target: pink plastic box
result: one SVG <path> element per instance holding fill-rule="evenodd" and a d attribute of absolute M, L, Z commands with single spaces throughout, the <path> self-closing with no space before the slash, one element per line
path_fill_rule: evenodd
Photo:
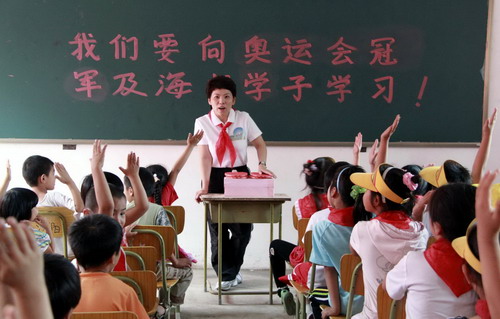
<path fill-rule="evenodd" d="M 243 178 L 230 178 L 224 177 L 224 185 L 225 189 L 224 196 L 241 197 L 270 197 L 274 196 L 274 179 L 265 179 Z"/>

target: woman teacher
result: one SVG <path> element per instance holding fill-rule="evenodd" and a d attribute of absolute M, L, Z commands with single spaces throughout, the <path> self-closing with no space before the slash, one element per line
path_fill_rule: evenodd
<path fill-rule="evenodd" d="M 248 113 L 232 109 L 236 101 L 236 84 L 231 78 L 224 76 L 217 76 L 207 81 L 206 92 L 211 111 L 207 114 L 195 120 L 195 132 L 203 129 L 204 135 L 198 144 L 201 158 L 202 188 L 196 194 L 196 201 L 201 202 L 200 196 L 209 193 L 224 193 L 224 179 L 225 173 L 234 170 L 241 172 L 249 172 L 247 165 L 247 149 L 249 141 L 256 148 L 259 162 L 258 166 L 259 172 L 275 176 L 266 166 L 267 152 L 266 144 L 262 137 L 262 133 Z M 246 248 L 249 242 L 253 225 L 249 223 L 223 223 L 222 228 L 222 245 L 224 253 L 222 259 L 221 290 L 228 290 L 242 282 L 239 272 L 243 261 Z M 218 224 L 211 221 L 209 216 L 207 216 L 211 240 L 211 249 L 212 253 L 211 260 L 213 268 L 218 273 Z"/>

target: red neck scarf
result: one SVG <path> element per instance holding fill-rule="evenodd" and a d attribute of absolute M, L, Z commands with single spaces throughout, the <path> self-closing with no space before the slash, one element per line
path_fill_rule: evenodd
<path fill-rule="evenodd" d="M 491 314 L 490 316 L 488 305 L 486 300 L 482 299 L 481 299 L 479 300 L 478 300 L 475 306 L 476 314 L 482 319 L 491 319 Z"/>
<path fill-rule="evenodd" d="M 405 230 L 410 228 L 410 222 L 412 221 L 411 218 L 402 211 L 387 211 L 380 214 L 374 218 L 372 219 L 375 219 L 385 223 L 390 224 L 399 229 Z"/>
<path fill-rule="evenodd" d="M 473 288 L 467 282 L 462 270 L 463 259 L 456 253 L 451 244 L 447 239 L 441 238 L 431 245 L 424 253 L 425 258 L 431 267 L 436 273 L 446 284 L 452 291 L 457 298 Z"/>
<path fill-rule="evenodd" d="M 236 152 L 234 146 L 230 137 L 227 132 L 227 128 L 233 123 L 229 121 L 224 124 L 220 123 L 221 124 L 216 125 L 221 128 L 218 139 L 216 143 L 216 153 L 219 164 L 222 166 L 222 162 L 226 151 L 228 149 L 231 162 L 231 167 L 233 167 L 236 159 Z M 209 116 L 211 120 L 211 112 L 209 112 Z"/>
<path fill-rule="evenodd" d="M 349 207 L 341 209 L 336 209 L 332 207 L 329 207 L 330 211 L 328 218 L 328 220 L 334 223 L 342 226 L 353 227 L 354 227 L 354 223 L 353 212 L 354 207 Z"/>

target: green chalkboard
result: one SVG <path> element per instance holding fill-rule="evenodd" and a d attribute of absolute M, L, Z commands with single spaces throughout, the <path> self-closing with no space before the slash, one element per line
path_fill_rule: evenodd
<path fill-rule="evenodd" d="M 376 138 L 398 112 L 403 118 L 393 141 L 424 142 L 478 142 L 481 134 L 484 83 L 482 74 L 485 58 L 488 12 L 488 0 L 257 0 L 253 1 L 223 0 L 144 1 L 130 0 L 1 0 L 0 8 L 0 138 L 58 139 L 181 140 L 193 129 L 195 119 L 210 110 L 204 92 L 205 82 L 215 74 L 231 75 L 239 87 L 236 108 L 249 112 L 264 133 L 266 141 L 351 141 L 359 130 L 367 140 Z"/>

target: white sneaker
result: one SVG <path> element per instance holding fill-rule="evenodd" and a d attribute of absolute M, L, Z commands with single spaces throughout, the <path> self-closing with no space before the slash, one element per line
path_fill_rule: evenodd
<path fill-rule="evenodd" d="M 242 283 L 242 277 L 240 273 L 238 273 L 232 283 L 232 285 L 233 287 L 238 285 Z"/>
<path fill-rule="evenodd" d="M 230 281 L 222 281 L 221 284 L 221 289 L 222 291 L 226 291 L 230 290 L 233 285 L 234 281 L 234 280 Z M 218 283 L 215 284 L 214 290 L 218 291 Z"/>

